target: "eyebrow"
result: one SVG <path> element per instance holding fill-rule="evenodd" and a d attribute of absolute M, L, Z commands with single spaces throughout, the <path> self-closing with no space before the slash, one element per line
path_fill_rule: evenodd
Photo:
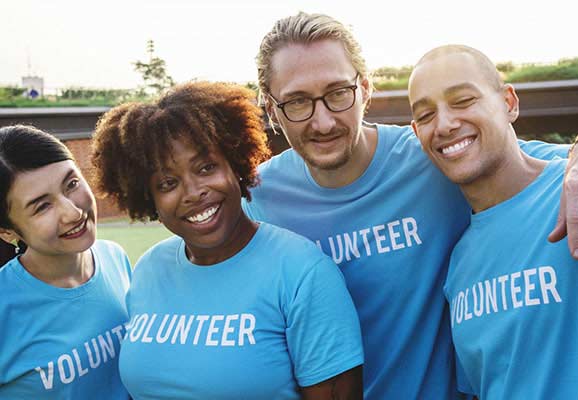
<path fill-rule="evenodd" d="M 175 161 L 172 154 L 166 158 L 166 160 L 160 164 L 160 169 L 156 170 L 151 175 L 152 178 L 156 174 L 169 174 L 174 170 L 169 164 L 168 160 L 172 160 L 173 165 Z M 200 160 L 211 159 L 212 161 L 213 157 L 211 156 L 212 152 L 208 150 L 204 152 L 197 151 L 194 155 L 190 157 L 187 161 L 189 165 L 199 161 Z"/>
<path fill-rule="evenodd" d="M 335 88 L 345 87 L 357 84 L 355 82 L 353 83 L 349 80 L 342 80 L 338 81 L 335 81 L 325 86 L 324 93 L 332 90 Z M 298 90 L 289 92 L 280 95 L 281 98 L 296 96 L 310 97 L 314 96 L 310 93 L 302 90 Z"/>
<path fill-rule="evenodd" d="M 26 209 L 30 207 L 39 202 L 49 196 L 47 195 L 49 194 L 43 194 L 29 201 L 25 204 L 24 209 Z M 63 179 L 61 184 L 64 184 L 71 176 L 75 174 L 75 170 L 74 169 L 70 169 L 69 171 Z"/>
<path fill-rule="evenodd" d="M 470 83 L 466 82 L 464 83 L 458 84 L 450 87 L 444 90 L 444 96 L 448 96 L 465 89 L 472 89 L 477 91 L 477 88 Z M 420 106 L 424 106 L 432 102 L 429 97 L 423 97 L 411 105 L 412 112 L 415 112 Z"/>
<path fill-rule="evenodd" d="M 422 98 L 411 105 L 412 114 L 413 113 L 415 113 L 417 108 L 418 108 L 423 105 L 424 106 L 432 102 L 428 99 L 430 98 L 424 97 L 426 98 Z"/>
<path fill-rule="evenodd" d="M 477 90 L 477 89 L 473 84 L 466 82 L 464 83 L 458 84 L 450 87 L 445 90 L 444 91 L 444 95 L 449 95 L 462 90 L 467 89 L 472 89 Z"/>

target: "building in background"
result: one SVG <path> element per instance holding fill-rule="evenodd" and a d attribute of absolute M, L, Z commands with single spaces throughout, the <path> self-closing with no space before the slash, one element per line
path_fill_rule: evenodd
<path fill-rule="evenodd" d="M 44 78 L 37 76 L 25 76 L 21 78 L 21 83 L 22 87 L 26 89 L 25 96 L 29 98 L 40 98 L 44 96 Z"/>

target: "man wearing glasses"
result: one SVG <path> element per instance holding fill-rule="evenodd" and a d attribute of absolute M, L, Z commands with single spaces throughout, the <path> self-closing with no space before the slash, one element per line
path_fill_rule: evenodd
<path fill-rule="evenodd" d="M 442 290 L 451 250 L 469 221 L 469 208 L 458 187 L 452 184 L 429 161 L 410 127 L 364 124 L 362 119 L 372 93 L 372 84 L 358 44 L 348 29 L 328 16 L 301 13 L 278 21 L 263 39 L 257 59 L 260 91 L 273 126 L 282 130 L 292 148 L 260 166 L 261 186 L 252 190 L 252 201 L 244 203 L 245 210 L 252 218 L 281 226 L 310 238 L 340 266 L 357 309 L 362 329 L 365 353 L 363 372 L 365 398 L 371 400 L 398 399 L 452 399 L 457 397 L 449 315 Z"/>

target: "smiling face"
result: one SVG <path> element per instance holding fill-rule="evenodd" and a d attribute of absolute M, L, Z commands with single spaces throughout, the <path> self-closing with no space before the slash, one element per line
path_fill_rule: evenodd
<path fill-rule="evenodd" d="M 170 154 L 166 159 L 161 170 L 156 171 L 151 177 L 149 187 L 161 222 L 173 233 L 183 238 L 186 244 L 189 258 L 197 264 L 212 264 L 226 259 L 237 253 L 250 239 L 255 230 L 254 225 L 250 222 L 241 209 L 241 192 L 238 179 L 223 154 L 215 147 L 204 152 L 188 140 L 172 140 Z"/>
<path fill-rule="evenodd" d="M 462 51 L 439 56 L 421 63 L 413 70 L 409 85 L 409 96 L 413 117 L 412 126 L 420 141 L 423 149 L 438 168 L 455 183 L 463 185 L 471 183 L 484 176 L 489 176 L 499 169 L 504 160 L 506 153 L 515 137 L 511 124 L 518 116 L 518 99 L 512 86 L 506 85 L 498 89 L 472 56 Z"/>
<path fill-rule="evenodd" d="M 309 167 L 324 170 L 334 170 L 347 164 L 357 162 L 356 147 L 359 141 L 364 108 L 370 94 L 368 80 L 363 77 L 355 80 L 357 72 L 350 61 L 342 44 L 334 40 L 321 40 L 306 44 L 289 44 L 276 51 L 272 58 L 272 72 L 270 86 L 271 95 L 280 103 L 299 98 L 314 98 L 324 95 L 333 90 L 357 84 L 355 104 L 350 109 L 340 112 L 331 112 L 319 99 L 315 105 L 315 112 L 310 119 L 300 122 L 290 122 L 282 112 L 270 99 L 266 100 L 268 114 L 280 125 L 290 145 L 305 160 Z"/>
<path fill-rule="evenodd" d="M 50 164 L 43 167 L 16 175 L 14 182 L 8 194 L 7 202 L 9 211 L 8 216 L 14 228 L 2 230 L 2 238 L 9 242 L 15 239 L 23 240 L 28 246 L 26 254 L 33 257 L 37 254 L 44 256 L 54 256 L 71 255 L 85 251 L 94 243 L 96 236 L 96 206 L 93 194 L 78 168 L 71 159 Z"/>

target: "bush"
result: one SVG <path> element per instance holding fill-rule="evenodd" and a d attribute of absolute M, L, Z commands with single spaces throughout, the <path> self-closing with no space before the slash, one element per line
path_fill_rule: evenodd
<path fill-rule="evenodd" d="M 27 90 L 24 88 L 9 86 L 5 86 L 7 87 L 0 87 L 0 101 L 10 100 L 16 98 L 21 98 Z"/>
<path fill-rule="evenodd" d="M 507 75 L 506 77 L 506 81 L 511 82 L 532 82 L 557 80 L 578 79 L 578 58 L 571 59 L 566 59 L 558 61 L 556 64 L 550 65 L 543 65 L 529 64 L 521 66 Z"/>
<path fill-rule="evenodd" d="M 550 143 L 565 144 L 569 144 L 573 143 L 574 139 L 577 136 L 574 134 L 563 134 L 552 132 L 554 133 L 537 134 L 539 135 L 533 134 L 519 135 L 519 139 L 530 140 L 539 140 Z"/>
<path fill-rule="evenodd" d="M 557 63 L 545 65 L 535 64 L 529 64 L 517 65 L 510 62 L 503 62 L 496 64 L 496 68 L 500 71 L 505 81 L 513 83 L 518 82 L 530 82 L 560 80 L 578 79 L 578 58 L 561 59 Z M 392 90 L 407 89 L 408 80 L 412 70 L 410 66 L 397 67 L 382 67 L 374 70 L 372 74 L 375 88 L 378 90 Z"/>

